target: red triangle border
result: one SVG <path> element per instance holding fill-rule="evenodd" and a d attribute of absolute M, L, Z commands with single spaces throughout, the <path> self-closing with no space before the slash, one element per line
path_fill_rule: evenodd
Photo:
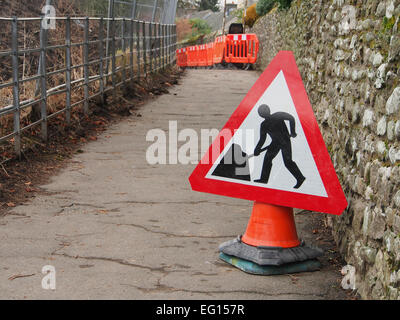
<path fill-rule="evenodd" d="M 276 56 L 250 90 L 222 129 L 230 129 L 232 133 L 240 126 L 254 106 L 279 73 L 282 70 L 312 154 L 328 196 L 323 197 L 248 185 L 205 178 L 214 163 L 200 162 L 189 178 L 190 183 L 193 190 L 261 202 L 277 205 L 339 215 L 340 215 L 347 206 L 347 202 L 317 123 L 313 110 L 310 103 L 292 51 L 281 51 Z M 213 145 L 221 140 L 219 134 L 202 159 L 209 159 Z M 224 149 L 228 141 L 224 141 Z"/>

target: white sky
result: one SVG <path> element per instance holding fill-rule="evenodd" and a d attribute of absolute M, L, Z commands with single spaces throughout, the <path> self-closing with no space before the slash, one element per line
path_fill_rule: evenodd
<path fill-rule="evenodd" d="M 234 4 L 238 4 L 239 0 L 227 0 L 227 4 L 234 3 Z M 224 2 L 224 0 L 219 0 L 219 7 L 222 8 L 223 8 Z"/>

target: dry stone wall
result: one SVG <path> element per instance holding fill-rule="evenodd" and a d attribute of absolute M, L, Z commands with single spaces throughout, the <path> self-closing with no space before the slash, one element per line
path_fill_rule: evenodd
<path fill-rule="evenodd" d="M 294 51 L 308 93 L 333 162 L 350 205 L 341 217 L 327 217 L 341 252 L 348 263 L 356 268 L 356 287 L 362 298 L 387 299 L 400 299 L 400 125 L 400 0 L 381 1 L 373 0 L 294 0 L 289 10 L 284 11 L 276 9 L 258 20 L 251 31 L 256 33 L 261 41 L 260 57 L 257 67 L 264 69 L 280 49 Z"/>

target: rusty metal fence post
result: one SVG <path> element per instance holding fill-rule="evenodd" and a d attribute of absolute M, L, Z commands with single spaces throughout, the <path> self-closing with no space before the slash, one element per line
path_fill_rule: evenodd
<path fill-rule="evenodd" d="M 176 63 L 176 58 L 177 42 L 177 32 L 176 25 L 172 25 L 173 33 L 173 37 L 172 41 L 173 45 L 172 52 L 174 58 L 173 59 L 172 63 Z"/>
<path fill-rule="evenodd" d="M 137 59 L 137 66 L 138 70 L 137 71 L 137 75 L 138 79 L 140 79 L 141 73 L 141 67 L 140 62 L 141 58 L 140 41 L 140 22 L 138 21 L 135 22 L 136 30 L 136 41 Z"/>
<path fill-rule="evenodd" d="M 149 25 L 149 30 L 148 34 L 149 34 L 148 38 L 149 54 L 149 73 L 151 74 L 153 71 L 153 23 L 151 22 L 149 22 L 148 27 Z"/>
<path fill-rule="evenodd" d="M 71 20 L 68 16 L 65 22 L 66 34 L 66 62 L 65 60 L 66 68 L 66 76 L 65 74 L 66 80 L 66 120 L 68 124 L 70 123 L 71 119 L 71 64 L 72 66 L 71 57 Z"/>
<path fill-rule="evenodd" d="M 40 76 L 41 98 L 41 135 L 43 141 L 47 141 L 48 137 L 47 130 L 47 93 L 46 60 L 46 56 L 47 52 L 46 47 L 47 42 L 46 37 L 47 31 L 43 28 L 44 22 L 43 16 L 41 20 L 40 35 L 40 62 L 41 66 L 40 71 Z"/>
<path fill-rule="evenodd" d="M 111 36 L 112 42 L 111 40 L 112 54 L 112 77 L 113 97 L 113 102 L 117 102 L 116 85 L 116 37 L 115 33 L 116 29 L 115 24 L 115 20 L 116 19 L 112 18 L 111 23 Z"/>
<path fill-rule="evenodd" d="M 99 74 L 100 72 L 99 78 L 100 76 L 99 82 L 100 82 L 99 86 L 101 103 L 105 103 L 104 81 L 104 19 L 100 17 L 99 24 L 99 58 L 100 62 L 99 67 Z"/>
<path fill-rule="evenodd" d="M 84 29 L 84 43 L 83 47 L 84 53 L 84 113 L 87 114 L 89 113 L 89 18 L 85 18 Z"/>
<path fill-rule="evenodd" d="M 130 21 L 130 34 L 129 41 L 130 59 L 130 71 L 131 77 L 130 75 L 131 82 L 135 79 L 134 68 L 134 35 L 135 37 L 134 28 L 134 21 L 132 18 Z"/>
<path fill-rule="evenodd" d="M 163 71 L 165 68 L 165 32 L 164 25 L 162 25 L 160 26 L 161 30 L 161 41 L 160 45 L 161 49 L 161 54 L 162 58 L 161 61 Z"/>
<path fill-rule="evenodd" d="M 171 32 L 172 30 L 171 25 L 168 25 L 168 63 L 171 64 L 171 50 L 172 36 L 172 32 Z"/>
<path fill-rule="evenodd" d="M 142 22 L 142 39 L 143 59 L 144 73 L 144 77 L 148 76 L 147 75 L 147 55 L 146 48 L 147 44 L 146 37 L 146 22 Z"/>
<path fill-rule="evenodd" d="M 127 61 L 126 50 L 126 46 L 125 27 L 125 19 L 122 19 L 121 30 L 121 40 L 122 54 L 121 59 L 122 77 L 122 81 L 124 88 L 125 90 L 126 88 L 126 67 Z"/>
<path fill-rule="evenodd" d="M 19 83 L 19 68 L 18 45 L 18 21 L 15 16 L 12 21 L 12 55 L 13 77 L 13 96 L 14 116 L 14 133 L 15 135 L 14 140 L 15 152 L 20 159 L 21 157 L 21 143 L 20 120 L 20 106 Z"/>
<path fill-rule="evenodd" d="M 161 69 L 162 67 L 162 53 L 161 48 L 162 44 L 161 29 L 161 24 L 158 23 L 157 26 L 157 32 L 158 38 L 157 45 L 157 49 L 158 55 L 157 53 L 158 65 L 158 69 Z"/>

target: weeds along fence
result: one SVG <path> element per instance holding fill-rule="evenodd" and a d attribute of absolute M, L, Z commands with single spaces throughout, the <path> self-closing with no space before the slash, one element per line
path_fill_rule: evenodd
<path fill-rule="evenodd" d="M 0 18 L 0 31 L 3 35 L 0 44 L 0 144 L 13 142 L 16 155 L 21 156 L 21 138 L 24 132 L 35 127 L 40 133 L 42 140 L 48 141 L 48 120 L 61 115 L 66 123 L 71 123 L 71 112 L 78 107 L 83 107 L 84 114 L 89 114 L 89 102 L 95 98 L 104 103 L 106 95 L 112 95 L 113 101 L 117 102 L 117 88 L 126 86 L 131 81 L 139 81 L 151 73 L 158 72 L 176 63 L 176 26 L 121 18 L 58 17 L 51 20 L 43 18 Z M 54 28 L 50 29 L 46 26 L 54 22 Z"/>

